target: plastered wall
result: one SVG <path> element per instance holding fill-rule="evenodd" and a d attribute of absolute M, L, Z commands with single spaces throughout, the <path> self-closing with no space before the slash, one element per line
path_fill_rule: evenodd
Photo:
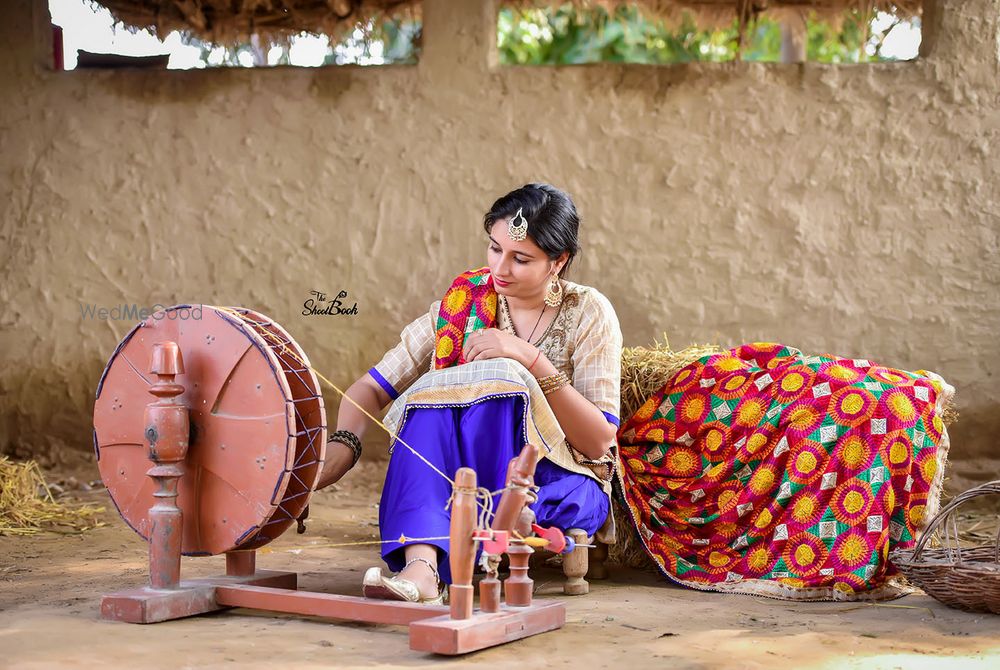
<path fill-rule="evenodd" d="M 1000 425 L 1000 281 L 997 158 L 1000 130 L 997 2 L 983 0 L 940 2 L 926 16 L 925 57 L 914 63 L 853 66 L 733 64 L 648 67 L 501 68 L 494 65 L 490 3 L 425 0 L 424 58 L 414 67 L 193 71 L 50 71 L 45 2 L 6 2 L 0 32 L 0 450 L 56 462 L 89 452 L 93 393 L 104 363 L 131 322 L 84 318 L 79 305 L 203 303 L 250 306 L 274 317 L 298 338 L 318 368 L 345 387 L 371 366 L 458 272 L 486 262 L 480 219 L 495 197 L 527 181 L 546 180 L 572 192 L 582 215 L 583 252 L 570 278 L 603 290 L 617 308 L 627 345 L 645 344 L 665 332 L 672 344 L 776 340 L 810 351 L 872 358 L 888 365 L 936 370 L 957 387 L 960 420 L 953 430 L 953 482 L 996 477 Z M 301 315 L 309 291 L 346 292 L 359 314 L 339 318 Z"/>

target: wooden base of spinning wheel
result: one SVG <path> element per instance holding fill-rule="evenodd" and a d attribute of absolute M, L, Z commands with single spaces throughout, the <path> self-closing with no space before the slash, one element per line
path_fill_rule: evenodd
<path fill-rule="evenodd" d="M 560 628 L 565 622 L 565 607 L 559 602 L 534 603 L 528 571 L 529 545 L 506 546 L 508 534 L 523 538 L 532 534 L 525 497 L 532 484 L 538 449 L 528 444 L 510 466 L 506 487 L 490 529 L 477 533 L 476 472 L 464 467 L 455 474 L 450 535 L 451 599 L 447 607 L 296 590 L 296 573 L 255 570 L 255 551 L 285 531 L 307 505 L 325 456 L 326 417 L 318 384 L 301 349 L 281 327 L 254 311 L 204 307 L 196 319 L 189 305 L 159 311 L 129 333 L 115 352 L 102 377 L 95 406 L 94 441 L 102 476 L 121 517 L 149 543 L 150 586 L 107 595 L 100 603 L 103 619 L 132 623 L 155 623 L 235 607 L 366 622 L 409 626 L 411 649 L 446 655 L 462 654 Z M 494 540 L 502 535 L 504 546 L 492 553 L 509 555 L 512 576 L 503 583 L 504 603 L 495 573 L 480 585 L 481 610 L 473 609 L 472 573 L 477 541 Z M 227 555 L 225 576 L 180 581 L 180 559 L 182 555 Z M 149 375 L 139 372 L 142 359 L 150 360 Z"/>
<path fill-rule="evenodd" d="M 564 604 L 553 601 L 533 604 L 527 607 L 515 607 L 501 606 L 500 611 L 492 613 L 475 613 L 471 619 L 456 620 L 448 616 L 440 616 L 409 624 L 410 649 L 446 655 L 458 655 L 502 644 L 560 628 L 565 624 L 566 614 Z"/>
<path fill-rule="evenodd" d="M 473 611 L 465 618 L 454 618 L 454 609 L 463 609 L 462 600 L 471 604 L 472 584 L 453 586 L 452 607 L 419 604 L 297 590 L 297 574 L 292 572 L 256 571 L 254 551 L 227 552 L 227 575 L 183 581 L 157 588 L 151 586 L 128 590 L 105 596 L 101 604 L 101 615 L 103 619 L 131 623 L 150 624 L 197 615 L 233 607 L 390 625 L 408 625 L 410 649 L 444 655 L 460 655 L 560 628 L 566 623 L 565 606 L 559 602 L 533 603 L 530 594 L 531 583 L 528 579 L 527 604 L 521 606 L 493 603 L 490 612 Z M 522 594 L 518 596 L 508 595 L 508 600 L 526 597 Z M 153 536 L 151 542 L 159 541 Z"/>
<path fill-rule="evenodd" d="M 149 624 L 203 614 L 233 607 L 389 625 L 408 625 L 410 649 L 444 655 L 459 655 L 502 644 L 560 628 L 565 624 L 565 606 L 558 602 L 536 603 L 526 607 L 501 606 L 499 611 L 491 613 L 474 612 L 469 619 L 452 619 L 449 607 L 375 600 L 358 597 L 296 590 L 296 573 L 261 571 L 248 575 L 228 575 L 180 582 L 175 589 L 138 588 L 104 596 L 101 603 L 102 619 L 131 623 Z"/>
<path fill-rule="evenodd" d="M 153 588 L 149 586 L 120 592 L 104 596 L 101 603 L 101 615 L 103 619 L 132 623 L 148 624 L 197 615 L 219 610 L 231 606 L 220 599 L 219 589 L 230 587 L 259 587 L 294 591 L 297 586 L 297 574 L 291 572 L 253 571 L 253 552 L 239 552 L 246 555 L 234 559 L 227 553 L 227 575 L 217 577 L 180 581 L 174 588 Z M 251 567 L 250 574 L 241 574 L 240 564 L 246 565 L 248 561 Z"/>
<path fill-rule="evenodd" d="M 451 606 L 434 606 L 298 590 L 296 573 L 256 571 L 254 550 L 226 552 L 227 575 L 187 581 L 177 581 L 106 595 L 101 602 L 102 619 L 133 623 L 155 623 L 234 607 L 391 625 L 409 625 L 410 649 L 444 655 L 464 654 L 561 628 L 567 619 L 564 604 L 553 601 L 537 603 L 532 600 L 532 582 L 526 575 L 531 548 L 522 545 L 508 549 L 512 575 L 504 584 L 506 603 L 499 602 L 498 582 L 480 584 L 484 610 L 473 610 L 472 559 L 474 555 L 475 473 L 465 467 L 458 472 L 453 504 L 450 561 L 455 582 L 450 588 Z M 150 537 L 151 582 L 179 567 L 181 553 L 170 554 L 164 551 L 169 539 L 160 533 L 166 525 L 155 525 Z M 505 504 L 502 498 L 493 530 L 505 532 L 499 525 L 519 503 Z M 534 462 L 533 447 L 527 446 L 524 461 Z"/>

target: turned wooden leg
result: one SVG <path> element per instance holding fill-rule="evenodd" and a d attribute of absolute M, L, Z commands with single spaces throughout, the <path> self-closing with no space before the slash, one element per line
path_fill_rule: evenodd
<path fill-rule="evenodd" d="M 226 560 L 226 576 L 250 576 L 255 574 L 255 558 L 256 552 L 253 550 L 243 550 L 226 552 L 225 556 Z"/>
<path fill-rule="evenodd" d="M 528 575 L 529 570 L 528 565 L 530 556 L 533 552 L 532 548 L 524 545 L 514 545 L 507 550 L 510 558 L 510 574 L 503 584 L 504 597 L 506 605 L 516 607 L 527 607 L 532 604 L 533 586 L 533 581 Z"/>
<path fill-rule="evenodd" d="M 597 580 L 608 579 L 608 572 L 605 563 L 608 557 L 608 545 L 602 542 L 594 542 L 595 547 L 589 550 L 589 568 L 586 575 L 586 579 Z"/>
<path fill-rule="evenodd" d="M 583 595 L 589 593 L 589 584 L 584 578 L 588 571 L 588 547 L 577 546 L 573 551 L 563 557 L 563 569 L 566 579 L 563 589 L 565 595 Z M 570 529 L 566 534 L 572 538 L 578 546 L 588 544 L 589 537 L 583 529 Z"/>

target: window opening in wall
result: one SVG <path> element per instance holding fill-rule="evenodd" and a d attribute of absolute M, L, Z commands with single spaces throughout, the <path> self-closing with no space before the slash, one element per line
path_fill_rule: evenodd
<path fill-rule="evenodd" d="M 507 65 L 559 65 L 593 63 L 669 64 L 702 61 L 815 62 L 839 64 L 913 60 L 917 57 L 921 39 L 921 2 L 875 3 L 870 11 L 857 10 L 858 2 L 842 2 L 847 9 L 834 13 L 803 8 L 804 3 L 768 3 L 777 9 L 750 18 L 742 24 L 735 16 L 735 1 L 731 21 L 718 13 L 718 3 L 711 14 L 700 13 L 679 1 L 667 15 L 655 13 L 643 4 L 620 5 L 612 9 L 570 3 L 540 8 L 524 8 L 523 4 L 500 6 L 497 39 L 500 63 Z"/>
<path fill-rule="evenodd" d="M 420 51 L 421 23 L 419 13 L 412 10 L 398 16 L 375 15 L 354 24 L 339 37 L 313 32 L 253 34 L 247 39 L 220 44 L 201 38 L 192 30 L 171 30 L 160 38 L 145 29 L 140 30 L 123 25 L 100 3 L 89 0 L 48 0 L 53 27 L 56 68 L 68 70 L 95 67 L 137 67 L 163 69 L 190 69 L 232 67 L 250 68 L 283 66 L 314 67 L 337 65 L 363 65 L 416 64 Z"/>

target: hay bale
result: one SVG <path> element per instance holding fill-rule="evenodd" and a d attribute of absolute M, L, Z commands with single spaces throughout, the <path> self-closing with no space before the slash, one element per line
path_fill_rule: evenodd
<path fill-rule="evenodd" d="M 616 542 L 608 546 L 608 563 L 623 567 L 650 572 L 658 571 L 656 566 L 645 549 L 638 535 L 629 511 L 616 497 L 613 502 L 612 507 L 616 531 Z"/>
<path fill-rule="evenodd" d="M 85 504 L 72 504 L 55 500 L 36 461 L 15 462 L 5 457 L 0 457 L 0 535 L 29 535 L 47 531 L 60 531 L 56 528 L 68 528 L 70 532 L 79 532 L 106 525 L 96 517 L 104 512 L 106 508 Z"/>
<path fill-rule="evenodd" d="M 654 341 L 653 347 L 628 347 L 623 349 L 622 360 L 621 393 L 621 418 L 623 422 L 632 416 L 650 396 L 661 388 L 671 378 L 684 367 L 702 357 L 722 352 L 718 345 L 693 345 L 676 352 L 670 349 L 669 343 L 664 333 L 664 343 Z"/>

